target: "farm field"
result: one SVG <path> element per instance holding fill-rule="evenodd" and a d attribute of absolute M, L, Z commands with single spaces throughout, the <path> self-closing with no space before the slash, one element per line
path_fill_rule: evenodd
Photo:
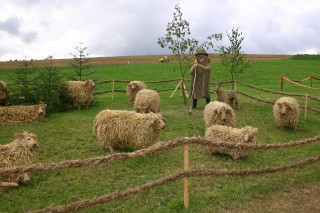
<path fill-rule="evenodd" d="M 183 146 L 168 150 L 164 150 L 148 156 L 126 160 L 120 160 L 83 167 L 33 173 L 29 184 L 0 193 L 0 212 L 21 212 L 37 210 L 51 206 L 63 205 L 80 200 L 94 198 L 144 184 L 183 171 Z M 217 176 L 193 177 L 189 179 L 190 207 L 186 211 L 183 206 L 183 179 L 161 186 L 155 187 L 118 200 L 80 210 L 78 212 L 224 212 L 257 197 L 267 197 L 278 194 L 291 188 L 311 184 L 320 185 L 320 166 L 318 162 L 300 168 L 269 174 L 242 176 Z M 88 110 L 83 109 L 79 111 L 74 109 L 46 115 L 46 121 L 39 123 L 0 125 L 1 144 L 10 143 L 15 133 L 26 131 L 37 133 L 40 148 L 34 163 L 44 164 L 72 160 L 78 160 L 110 154 L 108 150 L 101 147 L 92 132 L 92 123 L 95 116 L 103 109 L 114 109 L 133 110 L 124 92 L 98 94 Z M 245 158 L 235 161 L 224 155 L 209 155 L 205 147 L 198 145 L 189 145 L 190 169 L 259 169 L 297 162 L 304 159 L 319 156 L 320 144 L 316 143 L 289 148 L 250 151 Z M 320 113 L 309 111 L 305 120 L 304 112 L 301 108 L 300 123 L 296 131 L 288 129 L 281 130 L 276 127 L 272 112 L 272 105 L 260 102 L 240 95 L 240 110 L 236 110 L 237 118 L 236 128 L 250 125 L 258 128 L 257 141 L 264 144 L 282 143 L 300 140 L 320 135 Z M 311 74 L 320 78 L 320 60 L 292 60 L 284 56 L 280 58 L 270 56 L 256 60 L 252 55 L 252 68 L 246 70 L 244 75 L 239 75 L 237 80 L 257 87 L 279 92 L 280 84 L 280 74 L 295 80 L 303 80 Z M 109 62 L 93 63 L 94 77 L 99 82 L 106 80 L 123 80 L 160 81 L 180 78 L 180 73 L 177 69 L 178 65 L 173 63 L 163 64 L 158 63 L 158 56 L 141 57 L 139 63 L 127 58 L 114 59 Z M 203 137 L 205 130 L 203 115 L 206 100 L 198 100 L 198 107 L 189 115 L 189 98 L 185 104 L 179 90 L 170 98 L 174 90 L 159 92 L 161 99 L 161 113 L 166 119 L 166 127 L 161 133 L 161 141 L 168 141 L 182 137 Z M 268 101 L 276 101 L 281 95 L 255 90 L 237 83 L 237 90 Z M 211 82 L 230 81 L 230 75 L 218 61 L 214 60 L 212 64 Z M 305 89 L 285 81 L 284 92 L 298 94 L 308 94 L 320 99 L 320 90 Z M 156 90 L 174 89 L 179 81 L 172 82 L 148 83 L 148 88 Z M 0 80 L 10 82 L 10 76 L 15 66 L 6 66 L 0 62 Z M 111 83 L 101 83 L 96 86 L 95 93 L 113 89 Z M 73 71 L 66 63 L 59 68 L 64 75 Z M 309 106 L 320 110 L 320 102 L 309 99 Z M 115 82 L 114 89 L 125 90 L 127 83 Z M 301 106 L 305 104 L 305 97 L 296 97 Z M 313 87 L 320 88 L 320 81 L 312 80 Z M 231 89 L 231 84 L 222 84 L 222 88 Z M 305 80 L 304 85 L 310 86 L 310 82 Z M 212 93 L 211 99 L 215 101 L 215 94 Z M 129 148 L 121 151 L 128 152 L 133 150 Z M 191 84 L 186 81 L 187 89 Z M 187 71 L 186 78 L 190 77 Z"/>

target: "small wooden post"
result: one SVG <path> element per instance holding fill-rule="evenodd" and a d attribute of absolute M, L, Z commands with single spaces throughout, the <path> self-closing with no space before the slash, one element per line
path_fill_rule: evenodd
<path fill-rule="evenodd" d="M 234 82 L 234 89 L 236 92 L 236 80 L 234 80 L 233 84 Z"/>
<path fill-rule="evenodd" d="M 305 114 L 304 118 L 306 119 L 307 118 L 308 104 L 308 94 L 306 94 L 305 97 L 306 98 L 305 101 Z"/>
<path fill-rule="evenodd" d="M 281 82 L 280 85 L 280 90 L 283 91 L 283 82 L 284 84 L 283 80 L 283 76 L 285 75 L 281 74 L 280 77 Z"/>
<path fill-rule="evenodd" d="M 114 98 L 114 83 L 115 83 L 113 79 L 112 84 L 112 101 Z"/>
<path fill-rule="evenodd" d="M 180 81 L 175 89 L 170 97 L 171 99 L 178 88 L 179 88 L 182 82 L 182 80 L 180 80 Z"/>
<path fill-rule="evenodd" d="M 188 185 L 188 177 L 184 177 L 184 206 L 186 209 L 189 208 L 189 202 Z M 188 144 L 185 144 L 184 147 L 184 171 L 189 171 L 189 159 Z"/>
<path fill-rule="evenodd" d="M 313 87 L 312 83 L 313 75 L 310 75 L 310 83 L 311 87 Z"/>

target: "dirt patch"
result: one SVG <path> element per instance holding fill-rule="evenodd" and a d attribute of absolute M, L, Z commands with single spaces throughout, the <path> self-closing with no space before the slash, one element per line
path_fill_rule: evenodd
<path fill-rule="evenodd" d="M 223 211 L 221 212 L 228 213 L 320 213 L 320 183 L 315 183 L 296 187 L 280 192 L 274 194 L 269 196 L 263 196 L 250 199 L 246 201 L 241 205 L 237 205 Z"/>
<path fill-rule="evenodd" d="M 107 57 L 99 57 L 91 58 L 90 63 L 90 64 L 94 65 L 111 64 L 141 64 L 160 63 L 158 59 L 162 56 L 160 55 L 150 55 L 146 56 L 129 56 Z M 288 58 L 291 56 L 289 55 L 272 55 L 248 54 L 247 57 L 248 60 L 276 60 Z M 54 59 L 54 66 L 57 67 L 63 67 L 70 66 L 70 62 L 74 59 Z M 0 62 L 0 68 L 17 68 L 19 64 L 18 63 L 17 61 L 10 61 L 8 62 Z M 34 60 L 34 65 L 39 67 L 43 67 L 47 62 L 46 60 Z M 213 61 L 219 61 L 219 55 L 217 54 L 211 54 L 210 57 L 211 57 Z M 173 57 L 172 55 L 168 55 L 169 59 Z"/>

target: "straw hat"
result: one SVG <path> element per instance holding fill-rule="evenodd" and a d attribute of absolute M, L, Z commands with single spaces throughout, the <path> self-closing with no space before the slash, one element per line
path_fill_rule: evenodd
<path fill-rule="evenodd" d="M 207 57 L 208 55 L 208 54 L 205 50 L 205 49 L 201 47 L 197 49 L 195 55 L 202 54 L 206 55 Z"/>

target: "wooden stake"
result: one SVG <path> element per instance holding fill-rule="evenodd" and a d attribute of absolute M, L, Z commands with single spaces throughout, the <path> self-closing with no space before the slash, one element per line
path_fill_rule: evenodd
<path fill-rule="evenodd" d="M 308 94 L 306 94 L 305 97 L 306 98 L 305 103 L 305 114 L 304 118 L 306 119 L 307 118 L 308 104 Z"/>
<path fill-rule="evenodd" d="M 182 82 L 182 80 L 180 80 L 180 81 L 175 89 L 170 97 L 171 99 L 178 88 L 179 88 Z"/>
<path fill-rule="evenodd" d="M 280 87 L 281 92 L 283 89 L 283 82 L 284 84 L 283 77 L 285 75 L 281 74 L 280 79 L 281 80 Z"/>
<path fill-rule="evenodd" d="M 114 83 L 115 83 L 113 79 L 112 84 L 112 101 L 114 98 Z"/>
<path fill-rule="evenodd" d="M 184 177 L 184 206 L 186 209 L 189 208 L 189 202 L 188 185 L 188 177 Z M 185 144 L 184 147 L 184 171 L 189 171 L 189 157 L 188 148 L 188 144 Z"/>

